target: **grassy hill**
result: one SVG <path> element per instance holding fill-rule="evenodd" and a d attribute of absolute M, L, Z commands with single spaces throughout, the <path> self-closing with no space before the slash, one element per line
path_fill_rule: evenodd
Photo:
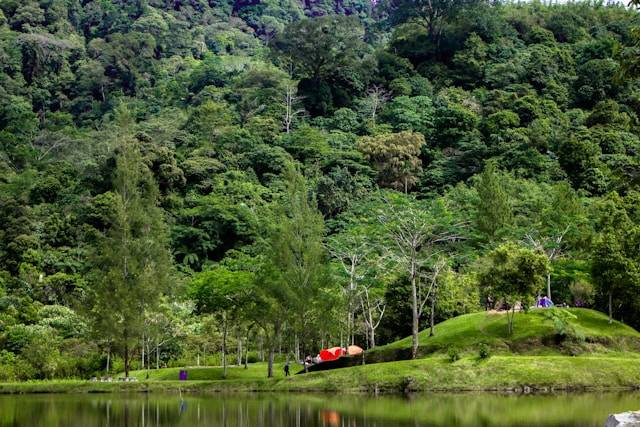
<path fill-rule="evenodd" d="M 188 367 L 188 382 L 177 381 L 180 368 L 131 372 L 141 382 L 135 383 L 90 383 L 85 381 L 39 382 L 0 385 L 0 393 L 49 392 L 165 391 L 202 392 L 239 391 L 334 391 L 371 392 L 519 390 L 600 390 L 616 388 L 640 389 L 640 333 L 620 322 L 609 324 L 606 316 L 596 311 L 583 309 L 568 309 L 569 335 L 561 338 L 548 309 L 516 314 L 514 335 L 508 336 L 505 314 L 491 312 L 482 312 L 460 316 L 438 324 L 435 328 L 435 336 L 429 338 L 429 330 L 423 331 L 420 336 L 420 358 L 416 360 L 402 360 L 408 356 L 411 344 L 410 337 L 367 352 L 367 365 L 284 377 L 281 363 L 274 366 L 275 378 L 266 379 L 267 363 L 250 364 L 247 370 L 240 366 L 229 366 L 227 378 L 222 379 L 222 367 Z M 491 357 L 480 359 L 477 348 L 481 343 L 489 346 Z M 461 360 L 451 361 L 447 353 L 452 346 L 460 350 Z"/>
<path fill-rule="evenodd" d="M 514 366 L 535 360 L 535 358 L 522 359 L 521 356 L 575 356 L 580 355 L 591 358 L 598 357 L 602 360 L 622 358 L 626 360 L 640 359 L 640 333 L 627 325 L 616 321 L 610 324 L 605 314 L 589 309 L 572 308 L 564 310 L 570 314 L 567 319 L 571 333 L 564 337 L 559 336 L 548 309 L 536 309 L 529 312 L 516 314 L 513 334 L 508 336 L 506 314 L 497 312 L 479 312 L 456 317 L 436 325 L 433 336 L 429 336 L 429 329 L 420 333 L 420 357 L 435 359 L 418 365 L 430 369 L 457 370 L 447 364 L 442 366 L 434 360 L 448 359 L 444 356 L 453 347 L 459 350 L 461 356 L 473 361 L 478 358 L 478 349 L 481 343 L 489 347 L 491 355 L 502 357 L 503 363 Z M 376 372 L 372 378 L 388 376 L 393 377 L 410 356 L 411 336 L 367 352 L 367 366 L 360 368 L 356 367 L 346 369 L 361 372 Z M 267 369 L 266 363 L 254 363 L 244 367 L 228 366 L 227 379 L 223 378 L 221 367 L 188 367 L 188 379 L 195 381 L 253 381 L 265 379 Z M 158 381 L 178 381 L 180 368 L 168 368 L 158 370 L 132 371 L 131 375 L 141 380 Z M 325 389 L 329 385 L 323 379 L 330 378 L 329 382 L 347 374 L 345 368 L 325 373 L 313 374 Z M 275 378 L 284 377 L 282 364 L 275 364 L 274 369 Z M 378 367 L 371 366 L 382 362 L 396 362 L 392 365 L 385 364 Z M 294 382 L 303 383 L 310 382 L 297 376 Z M 546 358 L 547 362 L 560 363 L 558 359 Z M 461 367 L 473 369 L 472 365 L 461 363 Z M 553 366 L 545 366 L 546 371 L 554 371 Z M 292 364 L 292 373 L 299 371 L 296 366 Z M 567 367 L 563 365 L 560 371 Z"/>
<path fill-rule="evenodd" d="M 564 336 L 559 334 L 549 309 L 535 309 L 525 313 L 516 313 L 513 334 L 508 336 L 506 314 L 497 312 L 479 312 L 456 317 L 436 325 L 434 329 L 434 336 L 429 336 L 429 329 L 422 331 L 419 335 L 419 355 L 423 357 L 432 354 L 445 353 L 453 346 L 463 353 L 476 352 L 481 342 L 491 348 L 492 353 L 505 355 L 510 354 L 544 355 L 563 354 L 575 355 L 588 353 L 635 352 L 640 351 L 640 333 L 627 325 L 616 321 L 610 324 L 606 315 L 593 310 L 577 308 L 559 310 L 566 313 L 567 332 Z M 370 361 L 386 361 L 407 359 L 411 346 L 411 336 L 387 345 L 378 347 L 368 355 Z"/>

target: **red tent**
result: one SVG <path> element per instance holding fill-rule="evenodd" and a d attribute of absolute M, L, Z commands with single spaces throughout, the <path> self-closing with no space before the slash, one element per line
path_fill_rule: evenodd
<path fill-rule="evenodd" d="M 343 349 L 339 347 L 331 347 L 333 348 L 325 349 L 321 350 L 319 354 L 320 358 L 322 362 L 328 361 L 335 360 L 342 356 L 343 355 L 345 355 L 344 349 Z"/>

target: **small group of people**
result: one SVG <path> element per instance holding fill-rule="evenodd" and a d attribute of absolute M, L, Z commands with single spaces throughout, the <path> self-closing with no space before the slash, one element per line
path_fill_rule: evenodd
<path fill-rule="evenodd" d="M 492 297 L 488 296 L 485 300 L 485 311 L 488 311 L 496 309 L 498 310 L 510 308 L 504 302 L 500 302 L 496 305 Z M 542 297 L 538 295 L 535 306 L 537 308 L 550 308 L 555 306 L 552 300 L 546 295 Z M 516 310 L 521 309 L 519 302 L 516 306 Z M 567 306 L 564 304 L 560 304 L 559 307 Z"/>
<path fill-rule="evenodd" d="M 304 360 L 304 364 L 309 365 L 316 364 L 321 362 L 321 359 L 319 354 L 316 354 L 318 355 L 312 357 L 311 355 L 306 356 Z"/>

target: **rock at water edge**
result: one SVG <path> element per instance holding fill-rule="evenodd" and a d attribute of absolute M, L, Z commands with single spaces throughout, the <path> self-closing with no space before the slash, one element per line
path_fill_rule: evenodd
<path fill-rule="evenodd" d="M 625 412 L 618 414 L 613 414 L 609 416 L 605 424 L 605 427 L 640 427 L 640 412 Z"/>

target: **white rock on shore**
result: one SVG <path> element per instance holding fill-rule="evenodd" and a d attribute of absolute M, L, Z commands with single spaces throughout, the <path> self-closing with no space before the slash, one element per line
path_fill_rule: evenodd
<path fill-rule="evenodd" d="M 609 416 L 605 424 L 605 427 L 640 427 L 640 412 L 625 412 L 618 414 L 613 414 Z"/>

